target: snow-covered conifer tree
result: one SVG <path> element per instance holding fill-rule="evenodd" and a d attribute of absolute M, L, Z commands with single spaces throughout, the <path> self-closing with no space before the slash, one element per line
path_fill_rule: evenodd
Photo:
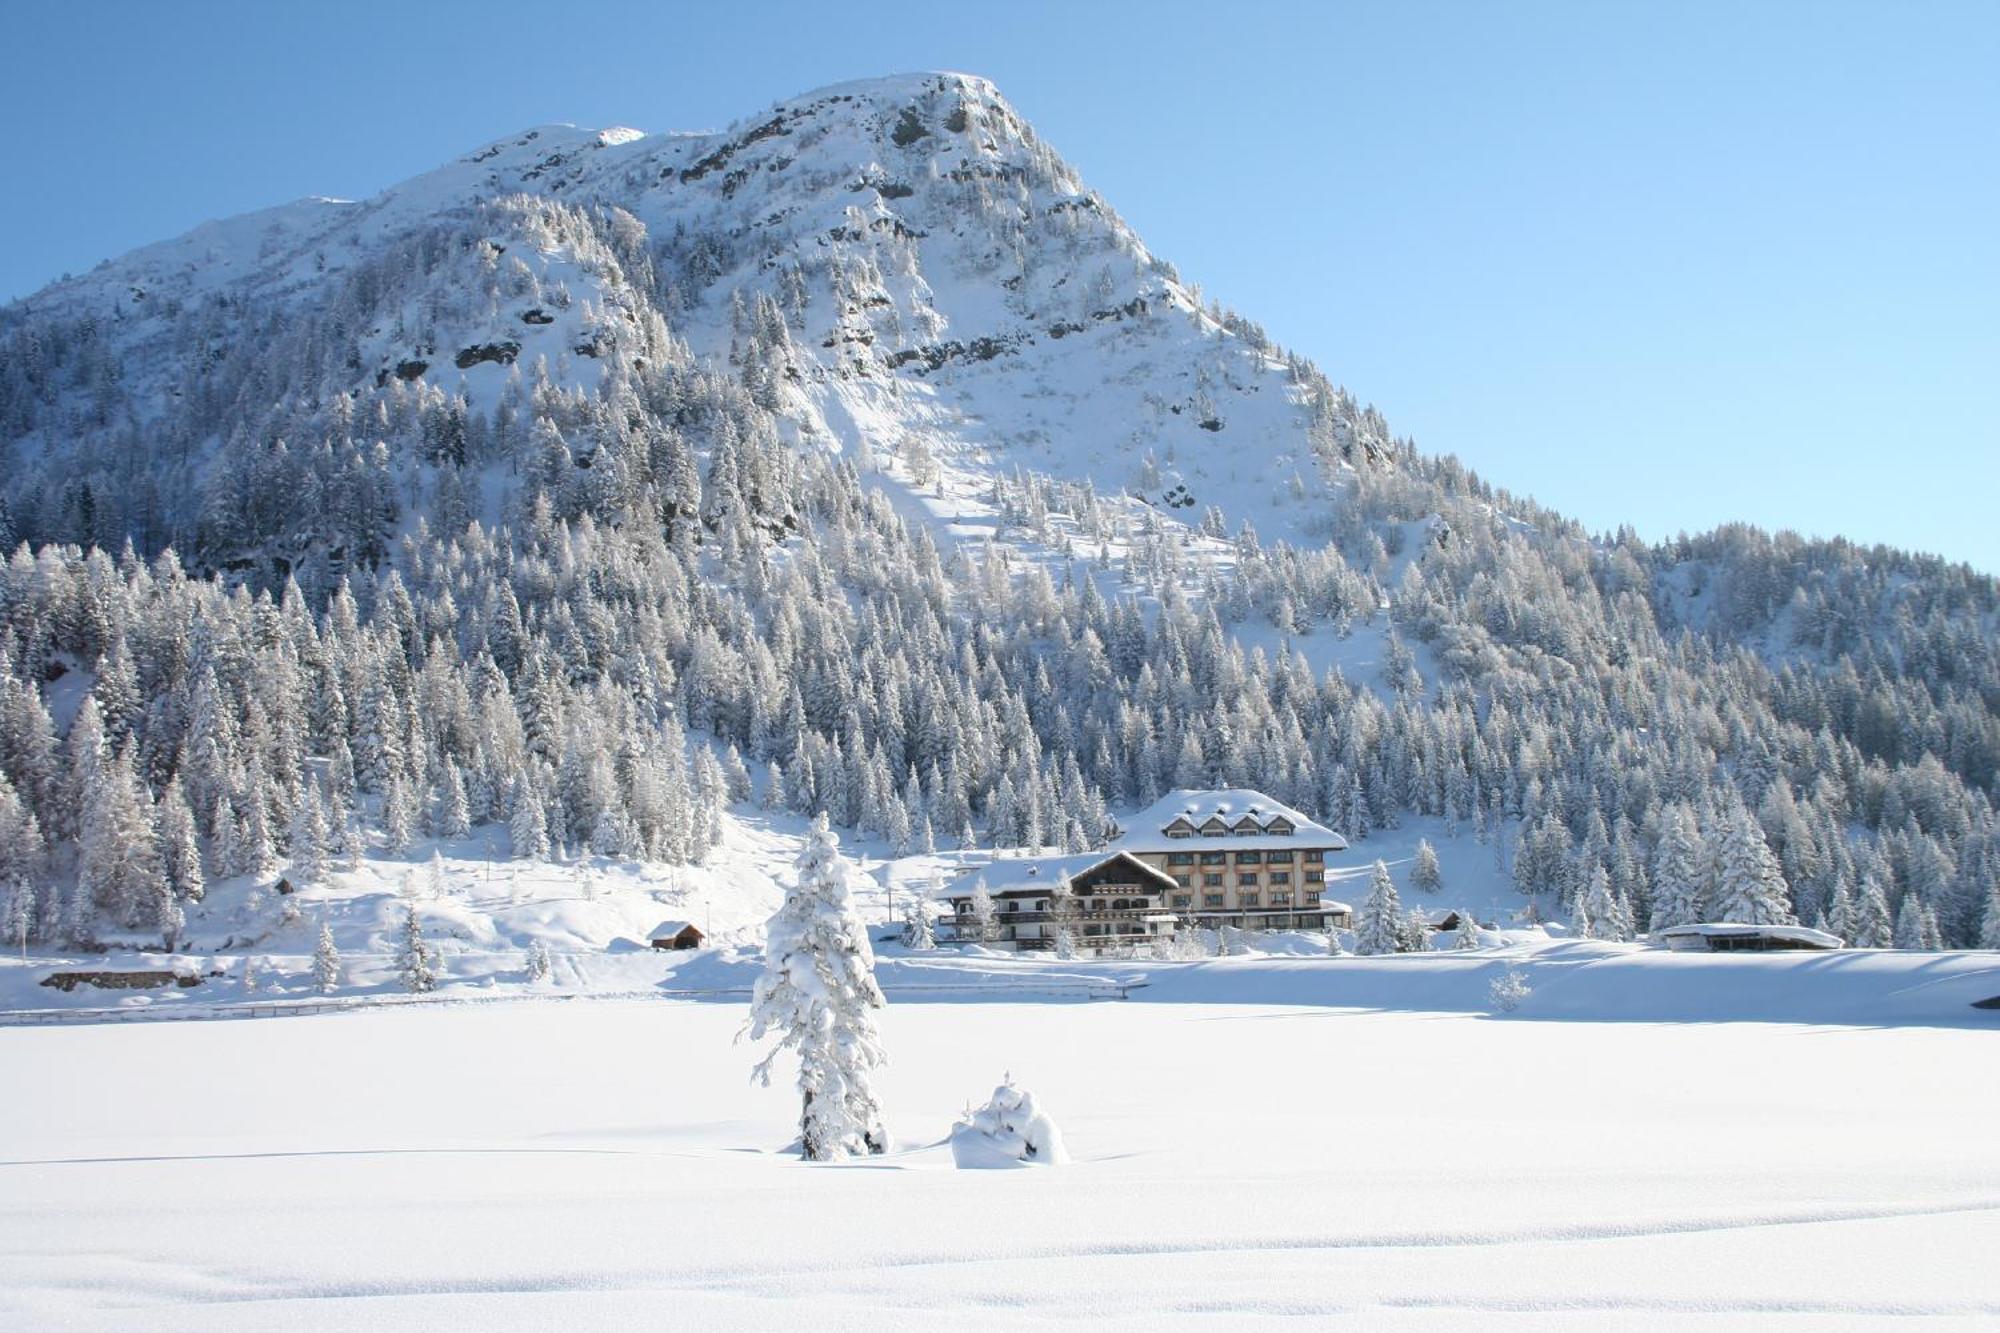
<path fill-rule="evenodd" d="M 1990 887 L 1984 909 L 1982 926 L 1978 941 L 1978 947 L 1985 950 L 2000 950 L 2000 878 L 1995 878 Z"/>
<path fill-rule="evenodd" d="M 290 878 L 301 887 L 317 884 L 325 875 L 325 830 L 323 812 L 316 782 L 308 781 L 294 807 L 290 830 Z"/>
<path fill-rule="evenodd" d="M 795 865 L 795 878 L 784 904 L 768 923 L 764 969 L 755 986 L 747 1032 L 753 1041 L 775 1033 L 778 1044 L 755 1066 L 755 1076 L 768 1085 L 772 1063 L 782 1050 L 796 1050 L 800 1061 L 801 1145 L 807 1160 L 838 1160 L 855 1153 L 883 1153 L 889 1144 L 872 1084 L 872 1073 L 886 1058 L 876 1033 L 873 1012 L 885 1003 L 874 977 L 872 948 L 850 898 L 847 867 L 824 812 L 817 816 Z"/>
<path fill-rule="evenodd" d="M 1437 853 L 1428 839 L 1420 839 L 1415 852 L 1410 878 L 1411 887 L 1426 893 L 1435 893 L 1442 887 L 1442 875 Z"/>
<path fill-rule="evenodd" d="M 1893 942 L 1893 925 L 1884 889 L 1880 879 L 1871 874 L 1863 882 L 1850 945 L 1857 948 L 1889 948 Z"/>
<path fill-rule="evenodd" d="M 16 871 L 6 891 L 4 919 L 6 939 L 18 950 L 25 962 L 27 941 L 34 919 L 33 909 L 35 897 L 33 887 L 25 873 Z"/>
<path fill-rule="evenodd" d="M 1915 892 L 1907 892 L 1896 915 L 1892 938 L 1893 947 L 1900 950 L 1922 950 L 1926 948 L 1926 934 L 1922 903 Z"/>
<path fill-rule="evenodd" d="M 971 915 L 969 933 L 963 936 L 976 943 L 989 943 L 999 938 L 999 921 L 994 903 L 983 877 L 975 879 L 970 900 Z"/>
<path fill-rule="evenodd" d="M 550 852 L 550 843 L 541 800 L 524 773 L 516 777 L 514 805 L 509 824 L 512 851 L 515 858 L 536 860 L 545 859 Z"/>
<path fill-rule="evenodd" d="M 329 994 L 340 985 L 342 974 L 341 958 L 329 925 L 323 922 L 319 928 L 314 957 L 314 975 L 316 989 L 322 994 Z"/>
<path fill-rule="evenodd" d="M 1397 952 L 1401 943 L 1402 909 L 1398 893 L 1385 863 L 1378 858 L 1372 867 L 1370 888 L 1356 922 L 1356 952 L 1364 956 Z"/>
<path fill-rule="evenodd" d="M 920 897 L 906 910 L 903 940 L 905 947 L 914 952 L 926 952 L 936 949 L 935 936 L 931 910 L 927 899 Z"/>
<path fill-rule="evenodd" d="M 1691 815 L 1684 807 L 1674 806 L 1669 813 L 1666 828 L 1655 851 L 1653 867 L 1653 902 L 1649 928 L 1656 932 L 1675 926 L 1698 923 L 1702 920 L 1705 851 Z"/>
<path fill-rule="evenodd" d="M 405 990 L 412 993 L 424 993 L 434 990 L 437 982 L 433 953 L 422 933 L 421 923 L 414 904 L 407 904 L 398 953 L 399 978 Z"/>
<path fill-rule="evenodd" d="M 1461 909 L 1458 914 L 1458 926 L 1453 947 L 1455 951 L 1466 951 L 1480 949 L 1483 943 L 1480 929 L 1473 915 L 1469 910 Z"/>
<path fill-rule="evenodd" d="M 1855 933 L 1855 907 L 1846 882 L 1841 882 L 1837 886 L 1825 913 L 1822 928 L 1838 937 L 1845 943 L 1851 943 Z"/>
<path fill-rule="evenodd" d="M 1051 889 L 1049 900 L 1051 922 L 1054 930 L 1054 951 L 1058 959 L 1069 960 L 1076 956 L 1075 926 L 1077 913 L 1077 901 L 1068 876 L 1063 874 Z"/>
<path fill-rule="evenodd" d="M 1714 901 L 1708 914 L 1715 921 L 1763 925 L 1792 923 L 1794 919 L 1788 904 L 1788 892 L 1777 857 L 1772 854 L 1759 824 L 1747 813 L 1736 813 L 1726 821 L 1717 858 L 1717 876 Z"/>
<path fill-rule="evenodd" d="M 1632 932 L 1629 910 L 1613 890 L 1608 870 L 1599 863 L 1591 871 L 1585 886 L 1577 917 L 1579 933 L 1587 938 L 1617 941 L 1630 939 Z"/>

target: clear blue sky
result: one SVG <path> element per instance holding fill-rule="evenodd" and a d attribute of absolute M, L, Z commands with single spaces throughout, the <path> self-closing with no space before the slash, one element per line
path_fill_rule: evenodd
<path fill-rule="evenodd" d="M 480 3 L 46 4 L 0 2 L 0 108 L 13 128 L 0 226 L 0 299 L 197 222 L 311 193 L 363 196 L 484 141 L 545 120 L 682 129 L 720 126 L 776 98 L 842 79 L 931 67 L 984 73 L 1179 270 L 1383 409 L 1397 430 L 1606 531 L 1626 521 L 1653 538 L 1735 519 L 1924 549 L 2000 570 L 2000 3 L 1150 4 L 591 5 Z"/>

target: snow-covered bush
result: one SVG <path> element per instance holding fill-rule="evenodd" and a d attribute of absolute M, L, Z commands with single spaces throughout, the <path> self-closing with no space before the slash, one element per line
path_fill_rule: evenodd
<path fill-rule="evenodd" d="M 1070 1160 L 1060 1131 L 1033 1093 L 1016 1086 L 1010 1077 L 995 1089 L 988 1103 L 970 1112 L 952 1128 L 950 1142 L 956 1166 L 962 1169 L 1006 1168 L 1021 1165 L 1062 1165 Z"/>
<path fill-rule="evenodd" d="M 1489 991 L 1491 1002 L 1497 1011 L 1505 1013 L 1513 1012 L 1531 995 L 1532 989 L 1527 983 L 1525 976 L 1518 968 L 1510 966 L 1491 983 Z"/>

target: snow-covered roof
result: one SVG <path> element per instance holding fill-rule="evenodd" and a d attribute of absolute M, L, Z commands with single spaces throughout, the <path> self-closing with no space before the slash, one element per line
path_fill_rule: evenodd
<path fill-rule="evenodd" d="M 1064 877 L 1075 878 L 1127 853 L 1127 848 L 1114 847 L 1087 853 L 1048 857 L 1001 857 L 961 877 L 942 895 L 949 898 L 964 898 L 971 894 L 976 883 L 983 878 L 990 894 L 1051 891 Z M 1168 888 L 1168 878 L 1159 871 L 1134 858 L 1130 863 L 1156 888 Z"/>
<path fill-rule="evenodd" d="M 691 922 L 683 920 L 665 920 L 648 932 L 648 939 L 673 938 L 693 926 L 699 934 L 701 930 Z"/>
<path fill-rule="evenodd" d="M 1306 817 L 1303 813 L 1263 793 L 1247 789 L 1199 790 L 1175 790 L 1131 819 L 1128 833 L 1113 846 L 1119 850 L 1151 852 L 1186 849 L 1188 842 L 1200 839 L 1199 829 L 1217 819 L 1226 828 L 1229 845 L 1244 849 L 1277 849 L 1305 845 L 1344 850 L 1347 842 L 1340 834 Z M 1277 820 L 1292 826 L 1291 833 L 1244 834 L 1235 831 L 1247 824 L 1266 830 Z M 1164 830 L 1182 820 L 1197 831 L 1195 837 L 1170 838 Z"/>
<path fill-rule="evenodd" d="M 1656 939 L 1697 938 L 1755 937 L 1790 942 L 1806 948 L 1837 949 L 1844 947 L 1841 939 L 1829 933 L 1798 925 L 1764 925 L 1741 923 L 1692 923 L 1651 932 Z"/>

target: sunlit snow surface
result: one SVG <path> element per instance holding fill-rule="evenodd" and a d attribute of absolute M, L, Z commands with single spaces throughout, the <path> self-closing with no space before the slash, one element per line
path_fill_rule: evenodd
<path fill-rule="evenodd" d="M 2000 1314 L 1999 1066 L 1993 1027 L 1553 1021 L 1227 1001 L 1230 975 L 1276 977 L 1309 965 L 1229 960 L 1132 1002 L 893 1003 L 883 1017 L 894 1155 L 844 1167 L 806 1166 L 785 1151 L 796 1106 L 788 1089 L 751 1087 L 739 1003 L 544 999 L 273 1020 L 0 1029 L 0 1328 L 827 1328 L 1301 1326 L 1339 1319 L 1374 1329 L 1735 1327 L 1988 1327 Z M 943 1142 L 954 1118 L 1011 1072 L 1062 1122 L 1074 1162 L 1051 1171 L 959 1172 Z"/>

